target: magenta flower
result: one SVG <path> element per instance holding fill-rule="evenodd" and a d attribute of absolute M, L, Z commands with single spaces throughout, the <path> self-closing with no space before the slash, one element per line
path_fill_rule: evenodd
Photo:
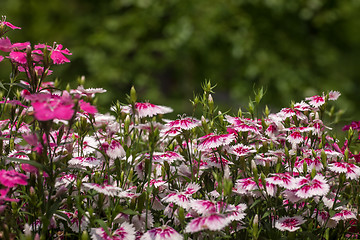
<path fill-rule="evenodd" d="M 172 128 L 179 128 L 183 130 L 189 130 L 196 127 L 201 125 L 201 121 L 198 120 L 194 118 L 193 118 L 188 117 L 184 118 L 172 121 L 167 123 L 166 126 Z"/>
<path fill-rule="evenodd" d="M 360 177 L 360 167 L 357 166 L 353 164 L 345 162 L 335 162 L 330 164 L 329 163 L 328 168 L 332 171 L 338 173 L 345 173 L 346 178 L 354 180 Z"/>
<path fill-rule="evenodd" d="M 132 224 L 126 223 L 128 222 L 123 222 L 120 226 L 119 228 L 112 232 L 110 228 L 109 229 L 110 235 L 107 234 L 105 230 L 101 227 L 99 228 L 95 228 L 91 229 L 92 240 L 135 240 L 135 230 Z"/>
<path fill-rule="evenodd" d="M 18 202 L 19 200 L 20 199 L 15 199 L 9 198 L 6 196 L 9 190 L 9 188 L 2 188 L 4 189 L 0 189 L 0 204 L 1 206 L 2 202 L 10 201 L 11 202 Z"/>
<path fill-rule="evenodd" d="M 292 217 L 282 217 L 278 220 L 275 223 L 275 228 L 279 229 L 281 231 L 286 231 L 293 232 L 299 229 L 301 224 L 305 223 L 305 220 L 300 216 L 296 216 Z"/>
<path fill-rule="evenodd" d="M 55 119 L 64 120 L 69 120 L 73 117 L 74 111 L 74 104 L 70 96 L 65 94 L 62 96 L 47 94 L 37 93 L 39 94 L 35 94 L 25 97 L 33 102 L 31 102 L 33 107 L 34 111 L 35 118 L 40 121 L 46 121 Z"/>
<path fill-rule="evenodd" d="M 0 56 L 0 62 L 5 58 L 2 56 Z"/>
<path fill-rule="evenodd" d="M 80 109 L 86 113 L 90 114 L 94 114 L 98 112 L 97 111 L 96 107 L 87 102 L 83 101 L 85 100 L 80 100 L 79 103 Z"/>
<path fill-rule="evenodd" d="M 72 55 L 68 49 L 63 49 L 63 47 L 61 44 L 57 44 L 54 49 L 50 46 L 43 44 L 37 44 L 39 45 L 35 45 L 35 49 L 42 49 L 47 48 L 51 53 L 50 57 L 52 60 L 54 64 L 62 64 L 66 62 L 70 62 L 70 60 L 63 55 Z"/>
<path fill-rule="evenodd" d="M 5 28 L 3 27 L 6 26 L 14 30 L 15 29 L 22 29 L 19 27 L 17 27 L 12 24 L 11 23 L 6 21 L 6 16 L 4 16 L 3 16 L 1 21 L 0 19 L 0 29 L 1 29 Z"/>
<path fill-rule="evenodd" d="M 25 52 L 11 51 L 9 55 L 9 57 L 12 61 L 17 63 L 20 64 L 24 65 L 28 63 L 27 62 L 26 53 Z"/>
<path fill-rule="evenodd" d="M 222 146 L 228 145 L 235 140 L 235 136 L 232 134 L 215 135 L 214 133 L 211 133 L 209 134 L 199 138 L 200 143 L 198 144 L 197 149 L 200 151 L 210 150 L 217 147 Z"/>
<path fill-rule="evenodd" d="M 212 214 L 208 216 L 199 217 L 194 219 L 186 226 L 185 231 L 185 232 L 189 233 L 193 233 L 198 232 L 203 230 L 218 231 L 222 229 L 228 225 L 231 221 L 230 219 L 222 215 L 218 214 Z"/>
<path fill-rule="evenodd" d="M 146 232 L 140 239 L 141 240 L 182 240 L 183 238 L 183 236 L 181 235 L 176 231 L 172 228 L 168 226 L 164 226 L 160 227 L 154 228 Z"/>
<path fill-rule="evenodd" d="M 7 36 L 6 38 L 0 38 L 0 50 L 6 52 L 10 52 L 12 49 L 12 45 L 10 40 Z"/>
<path fill-rule="evenodd" d="M 0 183 L 5 186 L 8 187 L 13 187 L 17 185 L 27 185 L 27 181 L 28 177 L 25 175 L 21 173 L 14 171 L 16 170 L 11 170 L 7 171 L 3 169 L 1 170 L 0 171 Z"/>
<path fill-rule="evenodd" d="M 296 196 L 297 196 L 304 199 L 305 198 L 309 198 L 315 196 L 325 196 L 329 191 L 330 187 L 323 176 L 318 174 L 312 179 L 309 178 L 311 177 L 301 177 L 297 179 L 297 189 Z"/>

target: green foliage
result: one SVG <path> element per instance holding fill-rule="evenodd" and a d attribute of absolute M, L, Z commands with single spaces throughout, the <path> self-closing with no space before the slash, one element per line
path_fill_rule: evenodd
<path fill-rule="evenodd" d="M 5 15 L 18 26 L 22 27 L 22 38 L 12 38 L 20 41 L 31 40 L 34 44 L 38 41 L 51 43 L 55 40 L 67 47 L 74 53 L 71 64 L 65 67 L 58 73 L 63 83 L 74 82 L 74 75 L 85 75 L 92 86 L 103 87 L 111 91 L 100 102 L 107 106 L 119 96 L 123 96 L 134 85 L 142 99 L 157 99 L 159 104 L 164 100 L 172 99 L 166 104 L 175 108 L 175 112 L 192 111 L 179 103 L 177 99 L 191 98 L 193 90 L 197 88 L 204 79 L 210 79 L 217 84 L 218 94 L 213 96 L 221 104 L 236 108 L 244 104 L 252 93 L 254 84 L 257 87 L 264 86 L 267 91 L 265 97 L 271 109 L 287 105 L 290 99 L 298 100 L 322 91 L 332 89 L 341 91 L 343 95 L 340 100 L 352 116 L 359 118 L 360 114 L 355 111 L 360 98 L 357 81 L 360 76 L 358 69 L 360 54 L 360 21 L 358 17 L 360 2 L 355 0 L 334 0 L 330 1 L 310 0 L 289 1 L 281 0 L 197 0 L 110 0 L 106 1 L 86 0 L 54 0 L 50 1 L 30 0 L 3 0 L 0 12 Z M 0 77 L 7 80 L 7 76 L 1 65 Z"/>

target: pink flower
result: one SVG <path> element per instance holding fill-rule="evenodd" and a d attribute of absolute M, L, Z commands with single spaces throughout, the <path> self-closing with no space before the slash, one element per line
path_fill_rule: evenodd
<path fill-rule="evenodd" d="M 332 100 L 337 100 L 338 98 L 341 94 L 339 91 L 332 91 L 334 90 L 330 91 L 328 96 L 330 97 L 327 99 Z"/>
<path fill-rule="evenodd" d="M 94 168 L 99 167 L 99 166 L 101 162 L 100 160 L 94 157 L 76 157 L 67 162 L 69 163 L 67 164 L 74 166 L 82 168 L 87 168 L 85 167 Z"/>
<path fill-rule="evenodd" d="M 328 165 L 328 168 L 332 171 L 338 173 L 345 173 L 346 178 L 354 180 L 360 177 L 360 167 L 357 166 L 353 164 L 345 162 L 336 162 Z"/>
<path fill-rule="evenodd" d="M 304 139 L 302 135 L 299 133 L 301 132 L 295 131 L 289 135 L 286 139 L 292 144 L 298 144 L 304 141 Z"/>
<path fill-rule="evenodd" d="M 125 152 L 119 141 L 115 140 L 112 140 L 110 144 L 107 142 L 102 143 L 101 148 L 111 159 L 121 158 L 125 156 Z"/>
<path fill-rule="evenodd" d="M 191 195 L 192 195 L 198 191 L 201 188 L 200 185 L 192 183 L 190 183 L 185 189 L 184 191 L 180 192 L 174 192 L 169 194 L 161 200 L 164 202 L 170 203 L 174 203 L 185 209 L 187 209 L 190 207 L 191 201 L 192 200 Z"/>
<path fill-rule="evenodd" d="M 6 52 L 10 52 L 12 49 L 12 45 L 10 40 L 7 36 L 6 38 L 0 38 L 0 50 Z"/>
<path fill-rule="evenodd" d="M 336 221 L 339 222 L 340 220 L 357 219 L 356 215 L 350 210 L 346 209 L 344 209 L 334 215 L 331 219 Z"/>
<path fill-rule="evenodd" d="M 8 187 L 13 187 L 17 185 L 27 185 L 27 181 L 28 177 L 26 175 L 19 173 L 14 170 L 11 170 L 7 171 L 3 169 L 1 170 L 0 171 L 0 183 L 5 186 Z"/>
<path fill-rule="evenodd" d="M 286 189 L 295 189 L 296 187 L 296 180 L 290 174 L 286 173 L 275 173 L 270 177 L 266 178 L 266 182 L 269 183 L 273 183 L 271 184 L 277 185 Z"/>
<path fill-rule="evenodd" d="M 257 185 L 255 181 L 250 177 L 251 178 L 239 179 L 237 180 L 235 186 L 235 190 L 233 191 L 239 194 L 247 194 L 253 190 L 257 188 Z"/>
<path fill-rule="evenodd" d="M 85 188 L 92 189 L 98 192 L 108 196 L 114 196 L 118 194 L 122 189 L 118 187 L 111 185 L 101 185 L 94 183 L 83 183 L 83 185 Z"/>
<path fill-rule="evenodd" d="M 24 52 L 12 51 L 11 53 L 10 51 L 9 57 L 12 61 L 17 63 L 19 64 L 23 64 L 23 65 L 27 64 L 27 62 L 26 53 Z"/>
<path fill-rule="evenodd" d="M 11 23 L 6 21 L 6 16 L 3 16 L 1 21 L 0 19 L 0 29 L 4 28 L 4 26 L 6 26 L 14 30 L 15 29 L 22 29 L 19 27 L 17 27 L 12 24 Z"/>
<path fill-rule="evenodd" d="M 64 94 L 63 96 L 54 95 L 50 94 L 45 94 L 39 93 L 35 94 L 25 97 L 33 102 L 31 102 L 33 107 L 34 111 L 35 118 L 40 121 L 46 121 L 55 119 L 64 120 L 70 120 L 74 114 L 74 110 L 73 108 L 74 104 L 70 96 Z"/>
<path fill-rule="evenodd" d="M 304 162 L 306 162 L 307 166 L 307 171 L 310 172 L 315 168 L 316 171 L 320 171 L 323 169 L 323 165 L 321 162 L 319 157 L 314 157 L 316 158 L 302 158 L 301 160 L 297 159 L 295 162 L 294 166 L 299 172 L 303 171 Z"/>
<path fill-rule="evenodd" d="M 185 231 L 185 232 L 189 233 L 193 233 L 198 232 L 203 230 L 218 231 L 222 229 L 228 225 L 231 221 L 230 219 L 225 217 L 225 216 L 218 214 L 212 214 L 208 216 L 199 217 L 194 219 L 186 226 Z"/>
<path fill-rule="evenodd" d="M 178 153 L 173 151 L 168 151 L 164 153 L 154 153 L 153 156 L 153 161 L 156 162 L 163 163 L 165 161 L 169 163 L 171 163 L 176 160 L 184 161 L 184 157 Z M 145 155 L 148 157 L 149 157 L 149 154 Z"/>
<path fill-rule="evenodd" d="M 0 62 L 5 58 L 2 56 L 0 56 Z"/>
<path fill-rule="evenodd" d="M 13 202 L 17 202 L 20 200 L 18 199 L 14 199 L 6 197 L 7 194 L 9 190 L 9 188 L 2 188 L 4 189 L 0 189 L 0 204 L 1 206 L 2 202 L 7 201 Z"/>
<path fill-rule="evenodd" d="M 203 151 L 208 150 L 219 147 L 220 146 L 228 145 L 235 140 L 235 136 L 232 134 L 215 135 L 214 133 L 210 133 L 210 134 L 204 136 L 198 139 L 200 142 L 197 147 L 199 151 Z"/>
<path fill-rule="evenodd" d="M 189 130 L 196 127 L 201 125 L 201 121 L 198 120 L 194 118 L 187 117 L 185 118 L 184 118 L 172 121 L 167 123 L 166 126 L 170 127 L 171 128 L 179 128 L 183 130 Z"/>
<path fill-rule="evenodd" d="M 141 240 L 182 240 L 183 238 L 183 236 L 181 235 L 176 231 L 172 228 L 168 226 L 164 226 L 160 227 L 154 228 L 146 232 L 140 239 Z"/>
<path fill-rule="evenodd" d="M 319 107 L 325 103 L 325 97 L 316 95 L 311 97 L 306 98 L 306 100 L 310 100 L 309 104 L 314 107 Z"/>
<path fill-rule="evenodd" d="M 324 176 L 318 174 L 312 179 L 309 178 L 311 177 L 301 177 L 297 179 L 297 189 L 296 196 L 297 196 L 304 199 L 305 198 L 309 198 L 315 196 L 325 196 L 329 191 L 330 187 L 327 183 L 324 177 Z"/>
<path fill-rule="evenodd" d="M 275 223 L 275 228 L 279 229 L 281 231 L 286 231 L 293 232 L 299 229 L 301 224 L 305 223 L 305 220 L 300 216 L 297 216 L 293 217 L 282 217 L 278 220 Z"/>
<path fill-rule="evenodd" d="M 147 102 L 143 103 L 138 102 L 136 103 L 135 104 L 135 115 L 136 113 L 139 117 L 140 118 L 148 117 L 152 117 L 159 114 L 164 114 L 172 112 L 173 110 L 169 107 L 157 105 L 152 104 Z M 122 110 L 123 112 L 128 113 L 132 113 L 132 109 L 131 106 L 125 106 Z"/>
<path fill-rule="evenodd" d="M 87 102 L 86 102 L 82 100 L 79 101 L 80 109 L 86 113 L 90 114 L 94 114 L 98 112 L 97 111 L 96 107 Z"/>
<path fill-rule="evenodd" d="M 230 148 L 230 152 L 238 156 L 246 156 L 251 155 L 251 154 L 256 152 L 256 150 L 251 146 L 246 146 L 241 143 L 236 145 L 235 145 Z"/>
<path fill-rule="evenodd" d="M 98 228 L 92 228 L 91 231 L 92 239 L 95 240 L 135 240 L 135 230 L 132 224 L 126 223 L 128 222 L 123 222 L 120 226 L 119 228 L 112 232 L 110 228 L 109 229 L 110 235 L 108 235 L 104 229 L 102 227 Z"/>

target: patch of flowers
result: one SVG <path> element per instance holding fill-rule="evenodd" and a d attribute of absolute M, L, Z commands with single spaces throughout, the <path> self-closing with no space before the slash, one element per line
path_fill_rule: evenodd
<path fill-rule="evenodd" d="M 333 91 L 308 98 L 272 114 L 267 107 L 261 117 L 255 113 L 264 91 L 257 92 L 254 100 L 249 103 L 248 112 L 239 111 L 237 116 L 217 112 L 211 95 L 213 88 L 209 81 L 203 85 L 204 93 L 191 101 L 195 112 L 198 107 L 203 111 L 201 117 L 183 115 L 174 120 L 164 118 L 165 114 L 172 112 L 170 107 L 138 101 L 136 90 L 132 88 L 126 104 L 116 103 L 111 109 L 112 113 L 100 114 L 95 105 L 95 95 L 107 92 L 103 89 L 85 89 L 83 78 L 76 89 L 60 90 L 56 82 L 46 81 L 54 66 L 69 62 L 70 51 L 59 44 L 52 45 L 23 43 L 13 43 L 5 35 L 8 30 L 19 29 L 3 18 L 0 22 L 0 50 L 4 53 L 0 60 L 11 64 L 10 82 L 0 84 L 4 97 L 0 105 L 1 116 L 0 157 L 0 239 L 141 239 L 294 239 L 298 238 L 343 239 L 359 237 L 359 199 L 360 156 L 355 150 L 360 138 L 354 133 L 360 129 L 357 121 L 344 128 L 348 133 L 347 139 L 338 139 L 324 121 L 331 112 L 327 110 L 329 105 L 339 97 L 340 93 Z"/>

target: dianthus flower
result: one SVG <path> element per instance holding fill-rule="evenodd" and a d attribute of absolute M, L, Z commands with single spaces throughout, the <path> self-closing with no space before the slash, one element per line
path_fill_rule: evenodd
<path fill-rule="evenodd" d="M 18 172 L 14 170 L 10 170 L 8 171 L 3 169 L 1 170 L 0 171 L 0 183 L 5 186 L 8 187 L 13 187 L 17 185 L 27 185 L 27 180 L 29 178 L 25 175 Z"/>
<path fill-rule="evenodd" d="M 281 231 L 286 231 L 293 232 L 299 229 L 301 224 L 305 223 L 305 220 L 300 216 L 297 216 L 293 217 L 283 217 L 276 221 L 275 224 L 275 228 L 279 229 Z"/>

